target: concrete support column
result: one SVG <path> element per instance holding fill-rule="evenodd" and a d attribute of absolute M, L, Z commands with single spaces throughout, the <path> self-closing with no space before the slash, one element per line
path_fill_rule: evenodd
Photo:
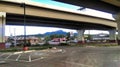
<path fill-rule="evenodd" d="M 116 41 L 116 36 L 115 32 L 116 34 L 116 29 L 113 29 L 109 30 L 109 42 L 111 43 L 115 43 Z"/>
<path fill-rule="evenodd" d="M 84 43 L 84 34 L 85 30 L 77 30 L 78 34 L 77 37 L 78 43 Z"/>
<path fill-rule="evenodd" d="M 3 48 L 5 48 L 5 30 L 6 18 L 6 13 L 2 12 L 0 12 L 0 49 Z"/>
<path fill-rule="evenodd" d="M 118 13 L 113 15 L 113 18 L 116 20 L 117 24 L 118 35 L 117 38 L 118 45 L 120 45 L 120 12 Z"/>

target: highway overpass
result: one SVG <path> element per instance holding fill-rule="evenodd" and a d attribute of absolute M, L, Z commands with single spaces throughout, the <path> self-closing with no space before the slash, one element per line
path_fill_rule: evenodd
<path fill-rule="evenodd" d="M 25 3 L 26 9 L 25 7 L 26 11 L 26 25 L 31 26 L 42 26 L 55 27 L 59 27 L 72 29 L 81 30 L 90 29 L 107 30 L 111 30 L 116 29 L 117 25 L 115 21 L 113 20 L 102 18 L 90 16 L 82 14 L 81 14 L 77 12 L 66 10 L 64 10 L 61 8 L 54 7 L 45 5 L 41 5 L 36 3 L 31 2 L 27 2 Z M 4 42 L 4 26 L 7 25 L 23 25 L 24 23 L 24 9 L 25 8 L 21 7 L 22 2 L 18 1 L 10 0 L 1 0 L 0 2 L 1 22 L 0 21 L 1 25 L 0 24 L 1 28 L 0 31 L 3 31 L 0 34 L 1 39 L 0 42 Z"/>
<path fill-rule="evenodd" d="M 119 9 L 120 5 L 120 0 L 53 0 L 56 1 L 62 2 L 66 3 L 79 6 L 86 8 L 89 8 L 101 11 L 110 13 L 114 14 L 118 13 L 120 8 Z"/>
<path fill-rule="evenodd" d="M 113 14 L 113 17 L 116 19 L 118 31 L 118 38 L 117 36 L 118 40 L 119 41 L 117 41 L 120 46 L 120 0 L 54 0 L 57 1 L 62 2 L 74 5 L 80 6 L 85 8 L 89 8 L 102 11 L 105 12 L 107 12 Z"/>
<path fill-rule="evenodd" d="M 43 6 L 39 5 L 35 5 L 34 3 L 30 2 L 28 3 L 26 3 L 26 11 L 27 19 L 26 17 L 27 23 L 27 25 L 33 25 L 37 26 L 46 24 L 44 25 L 47 26 L 52 26 L 52 25 L 54 26 L 67 28 L 76 29 L 81 29 L 85 28 L 86 30 L 86 28 L 91 29 L 89 28 L 94 29 L 99 29 L 103 30 L 106 29 L 115 28 L 116 26 L 116 24 L 114 20 L 112 20 L 101 18 L 85 15 L 75 12 L 63 10 L 58 8 L 54 8 L 42 5 Z M 7 18 L 6 23 L 8 25 L 22 25 L 23 23 L 24 17 L 23 13 L 24 9 L 21 7 L 20 7 L 22 2 L 14 2 L 16 1 L 12 2 L 3 0 L 3 1 L 0 2 L 0 6 L 1 12 L 6 12 L 6 20 Z"/>

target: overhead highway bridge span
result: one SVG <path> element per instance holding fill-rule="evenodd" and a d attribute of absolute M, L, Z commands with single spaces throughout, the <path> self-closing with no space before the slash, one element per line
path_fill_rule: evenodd
<path fill-rule="evenodd" d="M 111 40 L 114 40 L 114 36 L 112 35 L 116 32 L 113 30 L 116 30 L 117 26 L 116 22 L 113 20 L 102 18 L 90 16 L 82 14 L 81 14 L 78 12 L 71 11 L 62 9 L 62 8 L 53 7 L 45 5 L 41 5 L 36 3 L 30 2 L 25 2 L 25 8 L 26 12 L 25 12 L 26 14 L 24 15 L 24 8 L 20 6 L 23 4 L 23 3 L 19 1 L 7 0 L 1 0 L 0 3 L 0 42 L 2 45 L 5 41 L 4 37 L 5 35 L 5 25 L 24 25 L 24 16 L 26 17 L 26 25 L 29 26 L 41 26 L 54 27 L 58 27 L 65 28 L 74 29 L 78 30 L 79 35 L 80 34 L 78 39 L 81 40 L 82 40 L 82 35 L 83 37 L 84 30 L 89 29 L 103 30 L 107 30 L 109 31 L 111 36 L 110 35 Z"/>
<path fill-rule="evenodd" d="M 118 45 L 120 45 L 120 0 L 54 0 L 57 1 L 62 2 L 74 5 L 80 6 L 85 8 L 89 8 L 101 11 L 106 12 L 113 14 L 113 16 L 115 19 L 117 23 L 118 35 L 117 39 L 118 39 L 117 43 L 118 41 Z"/>

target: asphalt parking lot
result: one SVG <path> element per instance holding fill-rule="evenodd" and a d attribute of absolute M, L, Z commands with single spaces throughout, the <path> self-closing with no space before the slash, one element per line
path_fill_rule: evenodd
<path fill-rule="evenodd" d="M 7 60 L 3 63 L 0 63 L 0 67 L 120 67 L 120 47 L 71 47 L 67 46 L 69 47 L 65 46 L 67 47 L 57 47 L 57 48 L 65 50 L 64 52 L 50 52 L 48 51 L 49 54 L 46 54 L 42 55 L 46 57 L 35 61 L 30 62 L 26 62 L 16 61 Z"/>

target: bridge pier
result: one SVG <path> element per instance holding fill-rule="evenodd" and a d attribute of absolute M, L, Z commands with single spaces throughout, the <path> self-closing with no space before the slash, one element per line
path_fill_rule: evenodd
<path fill-rule="evenodd" d="M 78 33 L 77 38 L 79 44 L 84 44 L 85 43 L 84 38 L 84 34 L 85 30 L 77 30 Z"/>
<path fill-rule="evenodd" d="M 117 24 L 117 28 L 118 32 L 117 41 L 118 45 L 120 45 L 120 12 L 116 14 L 113 14 L 113 18 L 116 20 Z"/>
<path fill-rule="evenodd" d="M 6 48 L 5 47 L 5 30 L 6 18 L 6 13 L 2 12 L 0 12 L 0 49 Z"/>
<path fill-rule="evenodd" d="M 115 43 L 116 41 L 116 36 L 115 32 L 116 34 L 116 29 L 110 29 L 109 32 L 109 42 L 111 43 Z"/>

